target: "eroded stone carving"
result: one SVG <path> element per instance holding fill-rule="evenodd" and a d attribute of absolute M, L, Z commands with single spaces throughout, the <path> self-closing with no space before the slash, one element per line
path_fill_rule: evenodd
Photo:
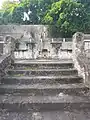
<path fill-rule="evenodd" d="M 85 83 L 86 81 L 85 82 L 86 78 L 86 75 L 88 71 L 87 65 L 86 60 L 87 62 L 87 59 L 85 55 L 84 44 L 84 34 L 80 32 L 78 32 L 74 34 L 73 39 L 73 50 L 72 54 L 73 52 L 73 57 L 72 57 L 75 64 L 75 68 L 79 69 L 78 70 L 79 75 L 82 76 L 83 76 L 84 80 Z"/>

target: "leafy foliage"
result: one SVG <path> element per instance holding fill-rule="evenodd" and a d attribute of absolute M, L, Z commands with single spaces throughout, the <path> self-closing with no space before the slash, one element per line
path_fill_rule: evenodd
<path fill-rule="evenodd" d="M 8 0 L 7 0 L 3 3 L 2 8 L 0 11 L 0 24 L 48 24 L 49 26 L 49 31 L 56 37 L 61 36 L 65 37 L 69 37 L 73 35 L 72 34 L 78 31 L 86 32 L 90 31 L 90 1 L 88 0 L 20 0 L 20 2 L 11 2 Z M 30 11 L 29 18 L 31 19 L 24 21 L 23 22 L 24 12 L 28 13 L 28 11 Z"/>
<path fill-rule="evenodd" d="M 83 32 L 87 30 L 88 26 L 88 16 L 85 8 L 84 5 L 83 5 L 80 3 L 74 2 L 71 0 L 62 0 L 58 2 L 52 4 L 51 8 L 48 12 L 44 18 L 44 22 L 47 24 L 53 25 L 56 27 L 53 27 L 53 29 L 56 28 L 54 29 L 58 29 L 57 30 L 60 35 L 61 36 L 68 37 L 72 35 L 74 33 L 78 31 L 83 31 Z M 52 31 L 52 27 L 51 29 Z"/>

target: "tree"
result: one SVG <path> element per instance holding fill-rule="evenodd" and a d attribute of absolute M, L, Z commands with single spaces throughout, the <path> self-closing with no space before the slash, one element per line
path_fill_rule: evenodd
<path fill-rule="evenodd" d="M 12 14 L 12 23 L 24 24 L 23 23 L 23 16 L 24 8 L 22 7 L 18 7 L 16 8 L 15 8 Z"/>
<path fill-rule="evenodd" d="M 90 0 L 75 0 L 78 2 L 85 4 L 90 3 Z"/>
<path fill-rule="evenodd" d="M 86 32 L 90 31 L 90 4 L 86 4 L 86 1 L 84 0 L 20 0 L 20 2 L 11 2 L 8 0 L 7 0 L 3 3 L 2 8 L 2 10 L 0 10 L 0 24 L 7 24 L 11 23 L 16 24 L 14 23 L 21 24 L 46 24 L 50 25 L 50 29 L 49 30 L 51 31 L 52 35 L 61 36 L 69 37 L 73 35 L 72 34 L 78 31 L 85 32 Z M 27 14 L 29 10 L 30 12 L 28 19 L 24 21 L 23 19 L 24 17 L 24 13 L 26 12 Z"/>
<path fill-rule="evenodd" d="M 17 6 L 18 8 L 18 3 L 14 1 L 12 2 L 8 0 L 7 0 L 3 2 L 2 6 L 2 10 L 8 13 L 13 13 L 14 10 Z"/>
<path fill-rule="evenodd" d="M 59 0 L 61 1 L 52 4 L 51 8 L 48 12 L 44 18 L 43 22 L 50 25 L 54 25 L 54 27 L 50 27 L 51 31 L 51 32 L 55 30 L 53 30 L 54 28 L 58 31 L 56 32 L 60 34 L 58 35 L 65 37 L 69 37 L 76 32 L 79 31 L 85 32 L 87 30 L 88 26 L 88 16 L 86 12 L 86 10 L 83 4 L 75 2 L 76 1 L 70 0 Z"/>
<path fill-rule="evenodd" d="M 15 8 L 18 7 L 19 4 L 18 3 L 14 1 L 15 2 L 12 2 L 8 0 L 7 0 L 5 1 L 4 1 L 2 5 L 2 9 L 0 11 L 1 15 L 0 13 L 0 17 L 1 23 L 0 24 L 5 24 L 12 23 L 12 15 Z"/>
<path fill-rule="evenodd" d="M 88 15 L 88 19 L 89 19 L 88 23 L 89 27 L 88 26 L 89 30 L 87 31 L 90 31 L 90 0 L 77 0 L 77 2 L 79 2 L 83 4 L 84 4 L 85 8 L 86 8 L 86 12 Z"/>

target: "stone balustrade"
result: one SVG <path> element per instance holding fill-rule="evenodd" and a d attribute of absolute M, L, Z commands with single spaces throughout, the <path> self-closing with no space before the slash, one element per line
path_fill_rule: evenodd
<path fill-rule="evenodd" d="M 74 34 L 73 37 L 73 44 L 72 48 L 73 46 L 72 54 L 73 58 L 72 56 L 75 66 L 75 68 L 78 69 L 78 72 L 80 76 L 83 76 L 84 80 L 85 83 L 89 85 L 90 83 L 90 64 L 89 66 L 90 62 L 90 35 L 84 34 L 80 32 L 78 32 Z"/>
<path fill-rule="evenodd" d="M 56 58 L 57 55 L 58 58 L 62 58 L 64 54 L 66 57 L 69 56 L 70 52 L 69 52 L 72 48 L 68 50 L 67 49 L 67 44 L 63 45 L 66 47 L 62 48 L 64 47 L 58 47 L 57 43 L 55 47 L 52 47 L 52 44 L 49 43 L 53 42 L 53 40 L 58 42 L 61 41 L 65 43 L 66 41 L 70 41 L 71 43 L 72 39 L 70 38 L 64 38 L 66 39 L 60 38 L 53 38 L 52 40 L 50 33 L 49 34 L 47 27 L 48 29 L 48 26 L 40 25 L 19 25 L 21 26 L 15 25 L 1 25 L 0 28 L 0 34 L 4 40 L 3 52 L 4 54 L 8 54 L 10 53 L 14 59 L 37 59 L 43 56 L 47 56 L 44 58 Z M 46 54 L 48 55 L 44 55 L 44 53 L 42 53 L 43 48 L 44 49 L 48 49 L 46 50 L 50 52 L 48 53 Z M 19 49 L 15 51 L 16 43 L 21 43 L 17 46 L 19 46 Z M 35 44 L 32 44 L 32 43 L 34 40 Z M 23 43 L 24 41 L 24 45 Z M 59 49 L 60 48 L 62 49 Z"/>
<path fill-rule="evenodd" d="M 71 57 L 72 51 L 72 41 L 67 42 L 62 40 L 64 39 L 62 38 L 55 39 L 57 38 L 50 39 L 49 37 L 49 39 L 45 39 L 45 43 L 44 47 L 43 47 L 41 43 L 39 45 L 35 43 L 35 46 L 32 51 L 32 46 L 30 44 L 32 43 L 28 43 L 28 45 L 26 40 L 26 42 L 24 41 L 20 42 L 18 45 L 18 49 L 14 51 L 14 55 L 15 59 L 37 59 L 41 57 L 42 58 L 44 58 L 43 55 L 44 57 L 44 52 L 43 54 L 42 50 L 45 49 L 43 48 L 48 49 L 46 50 L 50 52 L 45 53 L 46 54 L 47 54 L 45 58 L 50 58 L 56 58 L 56 57 L 61 59 L 61 58 L 65 57 L 63 58 L 67 57 Z M 41 47 L 38 46 L 40 46 L 41 44 Z M 61 40 L 63 41 L 60 41 Z M 37 49 L 38 48 L 40 49 Z"/>
<path fill-rule="evenodd" d="M 5 69 L 10 66 L 11 66 L 11 55 L 9 54 L 5 55 L 0 56 L 0 80 L 5 74 Z"/>

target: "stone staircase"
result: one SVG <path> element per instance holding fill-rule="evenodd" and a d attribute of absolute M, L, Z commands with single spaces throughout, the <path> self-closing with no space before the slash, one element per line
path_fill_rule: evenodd
<path fill-rule="evenodd" d="M 0 105 L 1 111 L 0 109 L 1 118 L 0 120 L 51 120 L 71 120 L 68 118 L 64 116 L 66 116 L 65 111 L 68 111 L 69 116 L 71 115 L 72 111 L 77 110 L 79 113 L 76 114 L 76 117 L 80 112 L 80 111 L 90 109 L 90 104 L 89 89 L 83 82 L 83 81 L 82 77 L 78 76 L 78 72 L 74 67 L 72 60 L 66 60 L 68 59 L 64 60 L 35 60 L 31 61 L 27 60 L 21 60 L 15 61 L 14 65 L 10 67 L 10 68 L 6 70 L 6 74 L 1 81 L 0 90 Z M 76 118 L 76 119 L 72 118 L 72 120 L 81 120 L 80 118 Z M 83 120 L 88 120 L 85 115 L 82 115 L 86 118 Z M 53 117 L 49 117 L 53 115 L 55 116 Z M 88 112 L 90 116 L 90 114 L 88 111 L 87 114 Z M 75 114 L 75 112 L 72 113 Z M 50 114 L 50 116 L 47 115 Z M 55 112 L 58 111 L 60 112 Z"/>

